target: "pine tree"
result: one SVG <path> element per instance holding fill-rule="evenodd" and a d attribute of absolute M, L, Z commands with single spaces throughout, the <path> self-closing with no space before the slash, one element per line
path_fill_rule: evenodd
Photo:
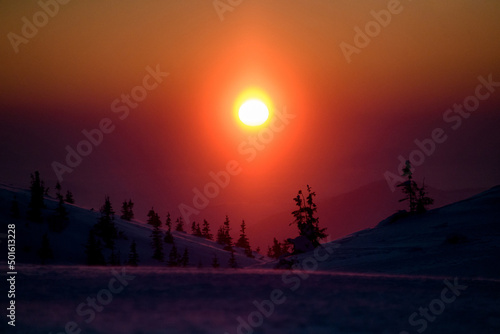
<path fill-rule="evenodd" d="M 212 267 L 215 268 L 219 268 L 220 266 L 220 264 L 216 254 L 215 253 L 212 261 Z"/>
<path fill-rule="evenodd" d="M 167 213 L 166 224 L 167 230 L 165 234 L 164 241 L 166 243 L 173 244 L 174 242 L 174 238 L 171 232 L 171 225 L 172 225 L 170 213 Z"/>
<path fill-rule="evenodd" d="M 19 219 L 21 216 L 18 202 L 17 197 L 15 194 L 11 205 L 11 217 L 17 219 Z"/>
<path fill-rule="evenodd" d="M 169 259 L 167 263 L 168 266 L 173 267 L 179 266 L 180 262 L 180 257 L 176 246 L 175 243 L 174 243 L 169 254 Z"/>
<path fill-rule="evenodd" d="M 224 230 L 224 236 L 227 249 L 232 250 L 233 242 L 232 243 L 232 238 L 230 234 L 230 222 L 228 217 L 227 214 L 225 220 L 223 224 Z"/>
<path fill-rule="evenodd" d="M 64 200 L 62 193 L 61 195 L 61 190 L 62 188 L 59 182 L 57 182 L 55 187 L 56 191 L 56 198 L 59 200 Z"/>
<path fill-rule="evenodd" d="M 128 265 L 133 266 L 137 266 L 139 262 L 139 258 L 136 247 L 136 243 L 135 240 L 131 242 L 130 251 L 128 261 Z"/>
<path fill-rule="evenodd" d="M 114 249 L 112 249 L 108 263 L 112 266 L 120 266 L 121 264 L 120 257 L 120 253 L 119 251 L 115 252 L 115 247 L 112 248 Z"/>
<path fill-rule="evenodd" d="M 44 183 L 41 179 L 38 171 L 35 171 L 35 173 L 31 175 L 30 198 L 29 209 L 27 213 L 28 219 L 32 221 L 40 222 L 43 220 L 42 215 L 42 209 L 45 208 L 44 199 L 45 190 Z"/>
<path fill-rule="evenodd" d="M 269 247 L 268 246 L 268 251 L 267 256 L 269 257 L 278 259 L 282 256 L 287 254 L 289 250 L 290 245 L 287 241 L 279 242 L 275 237 L 273 240 L 273 245 Z"/>
<path fill-rule="evenodd" d="M 189 264 L 189 253 L 187 247 L 186 247 L 182 256 L 180 262 L 183 267 L 187 267 Z"/>
<path fill-rule="evenodd" d="M 102 252 L 102 248 L 100 240 L 95 237 L 93 230 L 90 229 L 87 243 L 85 247 L 85 253 L 87 257 L 87 265 L 106 265 Z"/>
<path fill-rule="evenodd" d="M 225 239 L 225 235 L 223 226 L 220 226 L 217 232 L 217 237 L 216 241 L 218 244 L 225 245 L 226 243 Z"/>
<path fill-rule="evenodd" d="M 98 222 L 95 226 L 95 228 L 97 235 L 101 236 L 107 248 L 112 249 L 114 245 L 114 241 L 118 236 L 118 232 L 114 222 L 114 211 L 111 204 L 109 196 L 105 196 L 105 203 L 100 209 L 101 216 L 98 220 Z"/>
<path fill-rule="evenodd" d="M 413 179 L 413 175 L 412 168 L 410 161 L 406 161 L 405 166 L 402 170 L 402 176 L 406 176 L 408 180 L 397 185 L 397 186 L 402 188 L 402 191 L 405 195 L 405 197 L 399 200 L 399 202 L 408 201 L 410 213 L 423 213 L 427 210 L 427 206 L 433 204 L 434 200 L 427 196 L 427 192 L 424 182 L 421 188 L 417 184 Z"/>
<path fill-rule="evenodd" d="M 240 237 L 236 243 L 236 247 L 239 247 L 244 249 L 245 250 L 245 254 L 249 257 L 253 257 L 253 256 L 249 240 L 245 233 L 246 227 L 245 221 L 243 219 L 241 226 L 240 232 Z"/>
<path fill-rule="evenodd" d="M 153 258 L 159 261 L 164 261 L 163 244 L 163 238 L 161 230 L 160 231 L 161 221 L 159 215 L 155 212 L 153 208 L 148 213 L 149 220 L 146 222 L 152 226 L 153 226 L 153 230 L 151 234 L 151 238 L 152 240 L 151 244 L 153 248 Z"/>
<path fill-rule="evenodd" d="M 45 233 L 42 238 L 42 242 L 41 247 L 38 252 L 38 254 L 41 259 L 42 264 L 45 265 L 47 260 L 49 259 L 53 259 L 54 258 L 52 249 L 50 245 L 50 242 L 48 238 L 47 233 Z"/>
<path fill-rule="evenodd" d="M 297 224 L 301 236 L 305 236 L 313 245 L 315 247 L 319 246 L 319 240 L 326 238 L 327 234 L 325 232 L 326 228 L 319 229 L 319 218 L 315 217 L 318 208 L 314 202 L 315 192 L 311 192 L 311 187 L 307 185 L 308 194 L 306 198 L 300 189 L 294 200 L 298 209 L 292 212 L 292 214 L 296 220 L 289 225 Z"/>
<path fill-rule="evenodd" d="M 192 235 L 196 235 L 196 223 L 194 220 L 191 226 L 191 233 Z"/>
<path fill-rule="evenodd" d="M 67 226 L 69 224 L 69 220 L 68 213 L 64 205 L 64 201 L 62 197 L 59 197 L 59 200 L 58 205 L 55 210 L 56 212 L 55 216 L 50 217 L 49 224 L 49 229 L 52 231 L 56 232 L 60 232 L 64 230 Z"/>
<path fill-rule="evenodd" d="M 229 267 L 234 269 L 238 267 L 238 265 L 235 257 L 234 252 L 231 252 L 231 255 L 228 261 L 228 265 Z"/>
<path fill-rule="evenodd" d="M 133 203 L 130 198 L 129 201 L 124 201 L 122 204 L 122 208 L 121 210 L 122 214 L 120 218 L 127 221 L 131 221 L 134 217 L 133 209 L 134 203 Z"/>
<path fill-rule="evenodd" d="M 209 240 L 213 240 L 213 235 L 212 235 L 210 230 L 210 226 L 207 220 L 205 219 L 203 223 L 202 236 L 205 238 Z"/>
<path fill-rule="evenodd" d="M 177 218 L 176 223 L 176 231 L 181 232 L 185 232 L 184 229 L 184 222 L 182 217 L 178 217 L 180 218 Z"/>
<path fill-rule="evenodd" d="M 65 202 L 72 204 L 76 203 L 75 202 L 72 192 L 68 190 L 66 193 L 65 198 Z"/>

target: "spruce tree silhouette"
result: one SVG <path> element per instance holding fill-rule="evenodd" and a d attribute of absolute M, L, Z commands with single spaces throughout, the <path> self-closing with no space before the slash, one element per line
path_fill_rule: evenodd
<path fill-rule="evenodd" d="M 176 231 L 181 232 L 185 232 L 184 229 L 184 222 L 182 217 L 178 217 L 180 218 L 177 218 L 176 223 Z"/>
<path fill-rule="evenodd" d="M 168 258 L 167 265 L 170 267 L 176 267 L 180 265 L 180 261 L 181 259 L 176 246 L 175 243 L 174 243 L 169 254 L 169 260 Z"/>
<path fill-rule="evenodd" d="M 300 236 L 305 236 L 312 244 L 315 248 L 320 245 L 319 240 L 323 239 L 327 237 L 326 228 L 319 228 L 319 218 L 315 216 L 318 208 L 314 202 L 315 192 L 311 192 L 311 187 L 307 184 L 307 196 L 305 197 L 301 189 L 298 191 L 298 195 L 293 199 L 298 207 L 298 209 L 292 212 L 292 214 L 296 220 L 289 225 L 297 224 Z"/>
<path fill-rule="evenodd" d="M 214 256 L 212 260 L 212 264 L 211 264 L 213 268 L 219 268 L 220 266 L 220 264 L 216 254 L 214 254 Z"/>
<path fill-rule="evenodd" d="M 209 240 L 213 240 L 213 235 L 212 235 L 210 230 L 210 226 L 207 220 L 205 219 L 204 219 L 202 231 L 202 236 L 207 239 Z"/>
<path fill-rule="evenodd" d="M 228 265 L 229 267 L 234 269 L 238 268 L 238 265 L 233 251 L 232 253 L 231 251 L 231 255 L 228 261 Z"/>
<path fill-rule="evenodd" d="M 242 220 L 242 223 L 240 229 L 240 237 L 234 246 L 242 248 L 245 250 L 245 254 L 249 257 L 254 257 L 252 253 L 252 252 L 248 237 L 246 235 L 246 225 L 244 220 Z"/>
<path fill-rule="evenodd" d="M 130 250 L 128 260 L 128 265 L 133 266 L 138 266 L 139 262 L 139 258 L 136 247 L 136 244 L 135 240 L 133 240 L 130 246 Z"/>
<path fill-rule="evenodd" d="M 69 203 L 70 204 L 74 204 L 75 202 L 72 192 L 68 190 L 66 193 L 65 198 L 65 202 Z"/>
<path fill-rule="evenodd" d="M 87 257 L 87 265 L 106 265 L 104 257 L 102 253 L 102 246 L 100 241 L 95 235 L 94 231 L 90 229 L 87 243 L 85 246 L 85 253 Z"/>
<path fill-rule="evenodd" d="M 147 223 L 152 226 L 153 226 L 153 230 L 151 234 L 151 245 L 153 249 L 153 259 L 160 261 L 164 261 L 163 244 L 163 238 L 161 230 L 160 231 L 161 221 L 159 215 L 155 212 L 153 208 L 148 212 L 148 219 Z"/>
<path fill-rule="evenodd" d="M 30 195 L 31 195 L 30 199 L 29 208 L 27 214 L 28 219 L 32 221 L 38 222 L 42 222 L 43 219 L 42 214 L 42 209 L 45 208 L 44 199 L 44 195 L 46 191 L 44 183 L 41 179 L 38 171 L 35 171 L 35 173 L 31 175 Z"/>
<path fill-rule="evenodd" d="M 109 196 L 105 196 L 105 203 L 100 209 L 101 216 L 98 220 L 98 223 L 94 226 L 96 234 L 102 238 L 107 248 L 112 249 L 114 245 L 114 241 L 118 236 L 118 232 L 114 222 L 114 211 L 111 204 Z"/>
<path fill-rule="evenodd" d="M 181 258 L 180 263 L 183 267 L 187 267 L 189 264 L 189 252 L 187 246 L 184 250 L 184 252 Z"/>
<path fill-rule="evenodd" d="M 172 225 L 170 213 L 167 213 L 166 223 L 167 230 L 165 234 L 164 241 L 165 243 L 172 244 L 174 243 L 174 238 L 171 232 L 171 229 Z"/>
<path fill-rule="evenodd" d="M 134 215 L 133 208 L 134 204 L 130 198 L 128 201 L 124 201 L 122 204 L 122 208 L 121 210 L 122 214 L 120 218 L 127 221 L 131 221 L 134 217 Z"/>
<path fill-rule="evenodd" d="M 433 204 L 434 200 L 427 196 L 427 192 L 424 182 L 421 188 L 417 184 L 413 179 L 413 173 L 411 163 L 407 160 L 402 170 L 402 176 L 407 176 L 407 181 L 401 183 L 396 186 L 401 187 L 403 194 L 406 196 L 398 201 L 400 202 L 407 201 L 409 202 L 409 212 L 412 214 L 419 213 L 423 213 L 427 211 L 427 206 Z"/>

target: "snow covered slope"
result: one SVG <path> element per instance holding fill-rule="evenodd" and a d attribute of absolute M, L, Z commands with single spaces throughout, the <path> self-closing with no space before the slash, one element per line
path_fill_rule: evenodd
<path fill-rule="evenodd" d="M 14 188 L 4 185 L 0 185 L 0 221 L 2 225 L 2 232 L 7 230 L 6 224 L 16 224 L 16 255 L 18 263 L 27 263 L 40 264 L 40 259 L 37 253 L 41 246 L 43 233 L 47 233 L 55 258 L 47 263 L 61 265 L 86 264 L 86 257 L 84 251 L 89 231 L 96 222 L 100 216 L 100 212 L 83 208 L 76 205 L 65 204 L 69 214 L 70 223 L 66 229 L 61 232 L 49 231 L 48 224 L 27 221 L 26 216 L 30 195 L 28 190 Z M 165 266 L 165 262 L 159 262 L 151 258 L 153 253 L 150 238 L 152 227 L 139 220 L 134 220 L 130 222 L 120 219 L 118 214 L 115 214 L 115 223 L 119 231 L 123 231 L 128 239 L 115 240 L 122 264 L 128 257 L 131 241 L 136 241 L 139 258 L 139 265 L 158 266 Z M 189 253 L 189 266 L 197 266 L 201 263 L 205 267 L 210 267 L 215 255 L 218 259 L 221 267 L 227 267 L 230 253 L 217 243 L 185 233 L 173 231 L 176 248 L 181 255 L 186 247 Z M 238 266 L 242 267 L 260 263 L 262 260 L 249 258 L 243 254 L 243 250 L 236 248 L 235 256 Z M 47 207 L 42 214 L 46 218 L 54 214 L 57 203 L 56 199 L 45 198 L 45 203 Z M 10 210 L 15 195 L 17 199 L 21 214 L 21 218 L 15 219 L 11 217 Z M 167 260 L 172 246 L 164 242 L 163 249 Z M 105 249 L 103 252 L 106 259 L 110 257 L 110 250 Z M 212 234 L 216 235 L 216 229 L 220 226 L 212 224 Z M 236 226 L 232 226 L 233 239 L 237 230 Z M 114 208 L 115 212 L 120 211 L 115 202 Z M 0 234 L 0 237 L 5 238 L 6 234 Z M 0 244 L 4 248 L 6 243 Z M 256 253 L 256 257 L 263 258 Z M 137 212 L 135 216 L 140 216 Z M 162 224 L 164 220 L 162 215 Z"/>
<path fill-rule="evenodd" d="M 338 246 L 327 260 L 319 262 L 319 270 L 351 272 L 429 275 L 500 278 L 500 200 L 500 185 L 462 201 L 429 211 L 420 215 L 412 215 L 396 214 L 384 220 L 372 229 L 366 229 L 334 241 L 326 245 L 330 247 Z M 299 260 L 310 257 L 312 253 L 300 255 Z"/>

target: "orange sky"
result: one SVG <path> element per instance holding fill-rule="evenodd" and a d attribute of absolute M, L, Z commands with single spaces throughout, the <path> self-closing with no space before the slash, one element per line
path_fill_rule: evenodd
<path fill-rule="evenodd" d="M 354 45 L 355 26 L 362 27 L 373 18 L 371 11 L 386 10 L 390 1 L 244 1 L 220 18 L 211 1 L 113 1 L 72 1 L 59 7 L 59 11 L 25 44 L 19 44 L 17 54 L 8 38 L 9 33 L 21 34 L 24 15 L 30 20 L 41 9 L 36 1 L 4 1 L 0 4 L 2 41 L 0 67 L 2 182 L 26 183 L 30 172 L 38 168 L 51 184 L 57 180 L 50 163 L 64 160 L 66 145 L 75 146 L 82 138 L 81 130 L 96 128 L 102 118 L 110 118 L 117 128 L 71 173 L 65 175 L 65 181 L 88 206 L 97 206 L 104 193 L 113 194 L 120 202 L 124 196 L 140 197 L 139 207 L 144 210 L 152 204 L 173 211 L 182 203 L 191 201 L 193 187 L 201 187 L 209 181 L 208 172 L 222 170 L 230 160 L 241 161 L 243 170 L 209 206 L 233 212 L 235 222 L 243 218 L 258 220 L 255 208 L 260 207 L 263 215 L 272 213 L 276 205 L 293 205 L 290 198 L 308 182 L 323 196 L 330 196 L 382 178 L 386 170 L 396 171 L 398 154 L 406 154 L 414 149 L 413 140 L 430 136 L 432 129 L 443 126 L 442 116 L 445 110 L 474 92 L 478 76 L 491 74 L 500 82 L 500 4 L 496 1 L 451 0 L 445 1 L 402 1 L 389 24 L 348 62 L 339 46 L 343 42 Z M 500 96 L 498 92 L 481 105 L 480 111 L 468 120 L 419 170 L 431 184 L 444 188 L 487 186 L 500 182 L 498 148 L 498 104 Z M 242 129 L 232 117 L 233 102 L 243 90 L 254 86 L 266 91 L 277 110 L 286 109 L 295 116 L 249 163 L 237 148 L 253 134 Z M 110 109 L 111 102 L 141 83 L 149 65 L 170 73 L 123 121 Z"/>

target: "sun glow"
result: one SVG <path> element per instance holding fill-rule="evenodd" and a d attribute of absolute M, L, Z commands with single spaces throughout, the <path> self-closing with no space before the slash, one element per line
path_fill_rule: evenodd
<path fill-rule="evenodd" d="M 242 92 L 235 102 L 234 109 L 236 119 L 250 128 L 258 127 L 267 123 L 272 115 L 272 104 L 268 96 L 259 89 L 255 88 L 251 88 Z"/>

